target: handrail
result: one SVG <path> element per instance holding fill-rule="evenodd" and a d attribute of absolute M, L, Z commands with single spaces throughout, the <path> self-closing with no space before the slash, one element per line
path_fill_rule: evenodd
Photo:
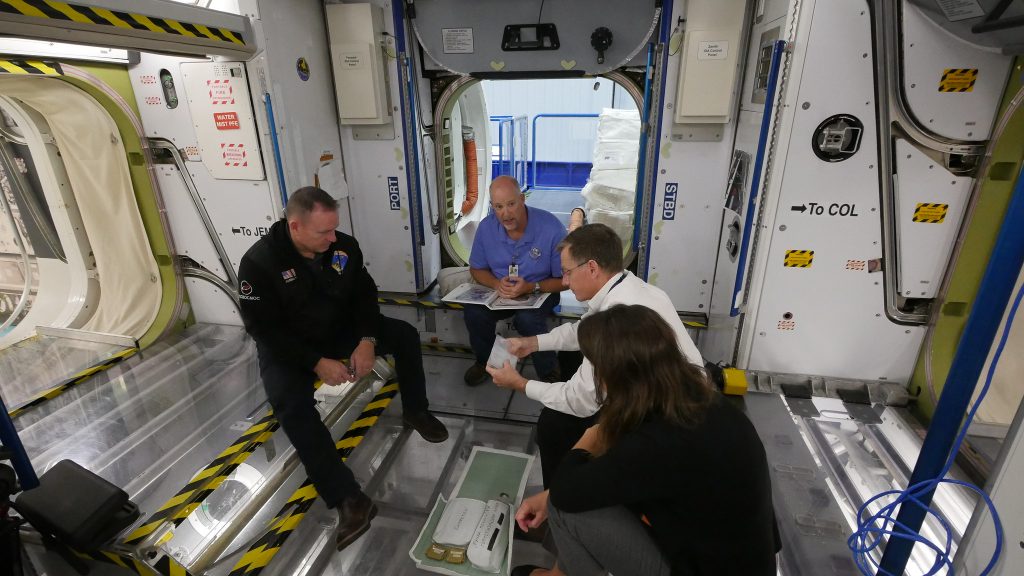
<path fill-rule="evenodd" d="M 775 95 L 780 68 L 781 58 L 787 43 L 783 40 L 775 40 L 773 47 L 765 100 L 756 155 L 754 163 L 747 208 L 740 246 L 740 251 L 730 309 L 730 317 L 736 317 L 740 311 L 740 304 L 739 300 L 744 283 L 746 262 L 748 254 L 752 227 L 759 191 L 773 109 L 775 105 Z"/>
<path fill-rule="evenodd" d="M 280 145 L 277 133 L 271 94 L 267 91 L 264 95 L 265 112 L 267 117 L 269 131 L 271 140 L 276 172 L 282 204 L 282 209 L 287 206 L 288 197 Z"/>
<path fill-rule="evenodd" d="M 641 134 L 638 146 L 638 156 L 637 177 L 634 194 L 634 215 L 637 209 L 642 206 L 645 186 L 646 173 L 639 168 L 647 166 L 647 145 L 648 131 L 645 127 L 649 126 L 652 94 L 652 84 L 654 72 L 654 61 L 655 45 L 653 42 L 648 45 L 647 62 L 644 74 L 644 86 L 641 113 Z M 634 216 L 633 232 L 631 246 L 631 250 L 639 252 L 641 227 Z"/>
<path fill-rule="evenodd" d="M 227 277 L 231 290 L 227 294 L 237 300 L 239 285 L 239 280 L 229 257 L 221 241 L 196 185 L 192 179 L 184 160 L 175 144 L 167 139 L 157 138 L 150 138 L 149 143 L 151 148 L 167 150 L 171 154 L 180 175 L 188 190 L 193 203 L 205 227 Z"/>
<path fill-rule="evenodd" d="M 563 118 L 599 118 L 598 114 L 560 113 L 543 113 L 534 115 L 531 124 L 531 161 L 532 167 L 529 188 L 536 188 L 536 180 L 537 164 L 536 149 L 537 133 L 536 129 L 538 119 L 554 117 Z M 566 188 L 562 187 L 552 186 L 551 188 Z"/>

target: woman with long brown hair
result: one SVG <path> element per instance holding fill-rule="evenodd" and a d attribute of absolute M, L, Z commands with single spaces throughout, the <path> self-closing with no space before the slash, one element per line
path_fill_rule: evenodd
<path fill-rule="evenodd" d="M 649 307 L 619 305 L 582 320 L 578 333 L 580 349 L 593 362 L 601 409 L 599 423 L 589 429 L 561 463 L 549 490 L 525 500 L 515 516 L 522 529 L 538 528 L 547 518 L 559 552 L 559 566 L 549 570 L 520 566 L 512 573 L 517 576 L 589 575 L 666 575 L 767 576 L 776 574 L 775 554 L 778 550 L 768 468 L 762 444 L 747 417 L 709 386 L 702 371 L 682 357 L 670 327 Z"/>

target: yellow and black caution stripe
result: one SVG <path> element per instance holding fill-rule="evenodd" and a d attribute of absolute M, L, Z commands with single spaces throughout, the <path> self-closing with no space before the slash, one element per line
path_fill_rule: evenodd
<path fill-rule="evenodd" d="M 223 483 L 238 466 L 242 463 L 277 430 L 279 424 L 274 415 L 270 413 L 251 426 L 215 459 L 194 476 L 189 482 L 136 529 L 123 539 L 125 545 L 138 545 L 168 523 L 178 526 L 213 492 Z"/>
<path fill-rule="evenodd" d="M 59 63 L 54 61 L 22 60 L 4 59 L 0 61 L 0 74 L 25 75 L 50 76 L 62 76 L 63 72 Z"/>
<path fill-rule="evenodd" d="M 407 299 L 388 297 L 378 297 L 378 304 L 388 305 L 407 306 L 428 309 L 448 309 L 461 310 L 465 308 L 462 304 L 444 302 L 440 301 L 421 299 Z"/>
<path fill-rule="evenodd" d="M 949 205 L 941 203 L 918 203 L 913 214 L 913 222 L 920 223 L 943 223 L 947 214 Z"/>
<path fill-rule="evenodd" d="M 106 370 L 138 352 L 138 348 L 130 348 L 117 353 L 101 362 L 82 371 L 67 379 L 63 382 L 40 393 L 25 403 L 13 409 L 8 412 L 9 417 L 13 419 L 21 415 L 27 411 L 61 395 L 68 390 L 85 381 L 96 373 Z"/>
<path fill-rule="evenodd" d="M 683 321 L 683 324 L 688 327 L 695 328 L 707 328 L 707 324 L 703 322 L 693 321 Z"/>
<path fill-rule="evenodd" d="M 469 347 L 440 344 L 430 343 L 422 343 L 421 347 L 423 350 L 435 352 L 460 353 L 470 354 L 474 351 Z"/>
<path fill-rule="evenodd" d="M 319 495 L 309 478 L 292 494 L 279 512 L 270 522 L 264 533 L 246 552 L 230 572 L 230 576 L 256 576 L 270 563 Z M 348 430 L 335 445 L 344 462 L 360 443 L 398 392 L 398 382 L 391 382 L 382 388 L 365 408 Z"/>
<path fill-rule="evenodd" d="M 938 92 L 972 92 L 978 75 L 978 69 L 945 69 L 939 84 Z"/>
<path fill-rule="evenodd" d="M 54 0 L 0 0 L 0 13 L 5 13 L 44 19 L 95 25 L 201 39 L 240 45 L 245 45 L 243 34 L 238 31 L 169 19 L 111 10 L 101 7 L 67 3 Z"/>
<path fill-rule="evenodd" d="M 784 267 L 809 268 L 813 264 L 814 251 L 810 250 L 788 250 L 785 252 L 784 263 Z"/>

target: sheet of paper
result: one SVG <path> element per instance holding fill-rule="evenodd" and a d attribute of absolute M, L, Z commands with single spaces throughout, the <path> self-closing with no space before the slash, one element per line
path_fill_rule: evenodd
<path fill-rule="evenodd" d="M 504 366 L 505 362 L 509 362 L 512 367 L 515 368 L 518 360 L 512 353 L 508 351 L 507 344 L 507 340 L 500 335 L 496 335 L 494 344 L 490 353 L 487 363 L 490 367 L 499 368 Z"/>

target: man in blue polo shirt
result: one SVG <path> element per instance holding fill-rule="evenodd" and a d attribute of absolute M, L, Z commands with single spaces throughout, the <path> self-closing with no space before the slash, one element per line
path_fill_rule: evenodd
<path fill-rule="evenodd" d="M 499 176 L 489 185 L 492 213 L 483 219 L 477 229 L 470 257 L 470 272 L 476 282 L 495 290 L 504 298 L 514 298 L 533 293 L 557 293 L 562 290 L 560 254 L 556 247 L 566 234 L 565 228 L 555 216 L 544 210 L 527 207 L 519 183 L 510 176 Z M 550 296 L 539 309 L 495 311 L 479 305 L 466 305 L 464 315 L 476 361 L 465 373 L 465 382 L 472 386 L 482 384 L 488 376 L 484 366 L 495 340 L 495 328 L 498 320 L 514 315 L 514 326 L 521 336 L 531 336 L 549 332 L 547 320 L 560 298 Z M 554 352 L 536 352 L 531 355 L 540 380 L 556 382 L 561 380 Z"/>

